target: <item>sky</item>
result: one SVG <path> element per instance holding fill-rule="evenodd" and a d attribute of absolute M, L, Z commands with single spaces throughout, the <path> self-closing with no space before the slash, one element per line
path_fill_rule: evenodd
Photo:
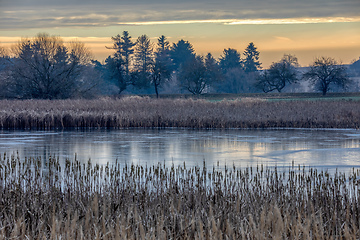
<path fill-rule="evenodd" d="M 97 0 L 0 0 L 0 46 L 7 47 L 26 37 L 32 37 L 41 32 L 45 32 L 54 35 L 61 36 L 66 42 L 75 39 L 82 41 L 91 49 L 96 59 L 102 61 L 114 52 L 104 46 L 112 46 L 111 37 L 120 34 L 124 31 L 128 31 L 135 41 L 139 35 L 147 34 L 155 43 L 158 36 L 165 35 L 172 44 L 181 39 L 189 41 L 194 47 L 196 53 L 203 55 L 209 52 L 218 58 L 226 48 L 233 48 L 242 53 L 250 42 L 253 42 L 260 52 L 260 60 L 265 68 L 277 61 L 285 54 L 292 54 L 296 56 L 302 66 L 308 66 L 317 57 L 323 56 L 332 57 L 344 63 L 349 63 L 360 58 L 360 0 L 202 0 Z"/>

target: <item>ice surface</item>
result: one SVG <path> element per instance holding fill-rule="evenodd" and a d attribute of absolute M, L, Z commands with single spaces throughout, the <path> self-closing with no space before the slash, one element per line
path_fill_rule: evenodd
<path fill-rule="evenodd" d="M 21 158 L 32 156 L 45 159 L 52 155 L 56 155 L 63 160 L 67 158 L 74 159 L 75 153 L 79 161 L 87 162 L 90 158 L 93 163 L 104 164 L 108 162 L 113 163 L 117 159 L 120 164 L 129 164 L 133 163 L 150 165 L 160 163 L 173 164 L 177 165 L 186 162 L 186 166 L 202 166 L 204 161 L 209 168 L 216 164 L 242 167 L 253 166 L 260 164 L 268 166 L 289 166 L 293 163 L 297 165 L 313 166 L 333 168 L 340 166 L 344 168 L 360 167 L 360 133 L 355 130 L 344 129 L 338 130 L 330 130 L 319 129 L 315 130 L 303 129 L 273 130 L 199 130 L 179 129 L 157 130 L 129 129 L 125 130 L 64 131 L 52 132 L 1 131 L 0 136 L 0 153 L 11 154 L 18 151 Z"/>

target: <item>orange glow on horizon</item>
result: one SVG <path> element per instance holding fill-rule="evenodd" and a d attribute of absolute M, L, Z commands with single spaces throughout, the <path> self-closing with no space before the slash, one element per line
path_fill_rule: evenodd
<path fill-rule="evenodd" d="M 299 63 L 303 66 L 309 65 L 315 57 L 322 56 L 326 56 L 333 57 L 341 61 L 345 64 L 350 63 L 354 60 L 359 58 L 360 54 L 360 35 L 345 35 L 338 39 L 333 38 L 328 41 L 329 36 L 321 36 L 315 37 L 310 35 L 306 36 L 300 36 L 291 37 L 285 36 L 271 36 L 265 39 L 254 39 L 254 43 L 260 53 L 260 58 L 263 68 L 267 68 L 271 63 L 279 60 L 283 54 L 293 54 L 298 57 Z M 209 38 L 191 38 L 187 39 L 194 47 L 197 54 L 204 55 L 210 52 L 217 59 L 227 47 L 236 49 L 242 54 L 249 42 L 241 41 L 236 38 L 218 39 L 212 38 L 210 42 Z M 87 47 L 91 50 L 95 58 L 101 62 L 113 53 L 113 50 L 105 48 L 112 45 L 111 37 L 62 37 L 65 43 L 77 40 L 85 43 Z M 0 46 L 8 48 L 17 43 L 22 38 L 18 37 L 0 37 Z M 171 43 L 176 42 L 181 38 L 169 38 Z M 153 38 L 154 45 L 156 42 L 156 38 Z"/>

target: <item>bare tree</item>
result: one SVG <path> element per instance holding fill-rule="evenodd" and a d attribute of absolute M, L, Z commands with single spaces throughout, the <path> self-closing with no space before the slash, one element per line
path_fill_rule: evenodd
<path fill-rule="evenodd" d="M 336 85 L 344 88 L 350 83 L 350 79 L 347 74 L 346 68 L 343 64 L 338 64 L 336 60 L 332 58 L 328 57 L 318 57 L 310 66 L 310 70 L 303 75 L 303 78 L 310 80 L 313 85 L 317 90 L 321 91 L 324 96 L 330 90 L 332 85 Z"/>
<path fill-rule="evenodd" d="M 1 46 L 0 47 L 0 58 L 4 58 L 8 56 L 8 54 L 6 48 L 5 48 Z"/>
<path fill-rule="evenodd" d="M 11 50 L 14 57 L 12 60 L 11 78 L 14 87 L 11 89 L 16 96 L 22 98 L 43 98 L 47 99 L 72 97 L 74 93 L 78 93 L 83 83 L 83 78 L 81 81 L 81 75 L 86 69 L 86 67 L 90 62 L 92 56 L 90 52 L 83 43 L 75 41 L 66 46 L 61 38 L 56 36 L 51 36 L 45 33 L 41 33 L 32 39 L 23 39 L 13 46 Z"/>
<path fill-rule="evenodd" d="M 202 94 L 202 93 L 209 84 L 209 80 L 207 73 L 206 68 L 203 57 L 199 56 L 195 56 L 194 58 L 183 65 L 179 74 L 179 78 L 181 87 L 186 90 L 195 95 L 197 95 Z"/>
<path fill-rule="evenodd" d="M 258 88 L 265 92 L 270 92 L 276 90 L 279 92 L 288 84 L 297 82 L 298 78 L 298 74 L 297 67 L 299 66 L 298 61 L 296 57 L 292 55 L 284 55 L 282 59 L 278 62 L 273 63 L 268 70 L 264 70 L 263 73 L 259 75 L 258 80 L 256 84 L 257 88 Z"/>

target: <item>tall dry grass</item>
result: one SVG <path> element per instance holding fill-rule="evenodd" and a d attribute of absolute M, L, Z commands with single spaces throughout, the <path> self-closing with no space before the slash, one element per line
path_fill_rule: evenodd
<path fill-rule="evenodd" d="M 282 172 L 264 167 L 240 169 L 232 168 L 219 171 L 202 167 L 186 168 L 186 166 L 174 166 L 167 168 L 160 164 L 148 167 L 116 164 L 103 166 L 87 164 L 67 160 L 62 166 L 55 157 L 44 160 L 31 158 L 20 159 L 16 157 L 2 156 L 0 162 L 0 239 L 7 239 L 360 239 L 359 170 L 354 170 L 348 175 L 338 173 L 331 175 L 326 172 L 300 167 L 292 167 Z"/>
<path fill-rule="evenodd" d="M 145 97 L 126 97 L 119 99 L 106 98 L 94 100 L 0 100 L 0 129 L 29 129 L 86 128 L 127 128 L 131 127 L 154 128 L 176 127 L 199 128 L 282 128 L 286 127 L 301 128 L 360 128 L 360 102 L 352 101 L 284 101 L 270 102 L 253 99 L 249 101 L 232 101 L 210 102 L 205 100 L 181 99 L 153 99 Z"/>

